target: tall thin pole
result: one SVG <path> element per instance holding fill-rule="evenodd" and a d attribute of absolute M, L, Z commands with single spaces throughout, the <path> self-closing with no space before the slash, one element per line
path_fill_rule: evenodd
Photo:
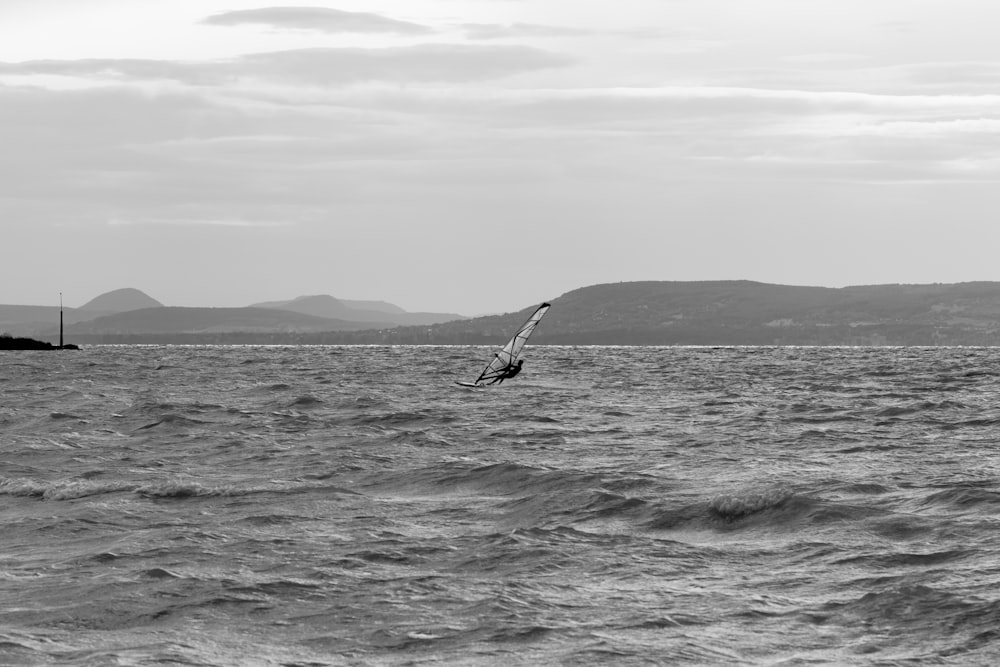
<path fill-rule="evenodd" d="M 64 345 L 63 336 L 63 313 L 62 292 L 59 293 L 60 299 L 60 319 L 59 342 L 59 346 L 61 349 Z"/>

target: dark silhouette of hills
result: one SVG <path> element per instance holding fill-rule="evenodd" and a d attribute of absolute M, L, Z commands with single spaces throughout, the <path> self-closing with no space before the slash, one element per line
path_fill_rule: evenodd
<path fill-rule="evenodd" d="M 168 307 L 135 288 L 125 288 L 103 294 L 86 303 L 82 308 L 63 308 L 64 320 L 75 340 L 90 343 L 113 342 L 225 342 L 228 337 L 254 342 L 280 343 L 292 336 L 325 331 L 344 331 L 437 323 L 463 317 L 455 314 L 409 313 L 391 303 L 376 301 L 340 301 L 331 296 L 312 296 L 242 308 L 200 308 Z M 0 305 L 0 331 L 11 336 L 35 336 L 44 340 L 57 340 L 60 307 Z"/>
<path fill-rule="evenodd" d="M 1000 345 L 1000 282 L 911 285 L 879 285 L 838 288 L 775 285 L 749 281 L 709 281 L 691 282 L 647 281 L 596 285 L 578 289 L 551 300 L 552 308 L 532 338 L 532 344 L 665 345 Z M 518 312 L 446 323 L 422 328 L 404 327 L 382 332 L 343 333 L 340 342 L 429 343 L 433 344 L 500 343 L 525 319 L 537 303 Z"/>
<path fill-rule="evenodd" d="M 339 300 L 329 295 L 299 296 L 291 301 L 269 302 L 254 304 L 254 307 L 284 310 L 322 317 L 352 321 L 360 321 L 375 322 L 390 326 L 407 325 L 423 325 L 434 324 L 466 318 L 458 314 L 410 313 L 385 302 L 352 302 Z"/>
<path fill-rule="evenodd" d="M 393 304 L 383 301 L 357 300 L 348 300 L 340 299 L 340 302 L 351 308 L 361 310 L 372 310 L 380 312 L 398 314 L 408 312 Z M 464 320 L 465 316 L 454 315 L 453 317 Z"/>
<path fill-rule="evenodd" d="M 134 288 L 125 288 L 100 295 L 79 308 L 52 306 L 24 305 L 0 305 L 0 332 L 15 336 L 40 336 L 51 338 L 58 335 L 58 323 L 61 309 L 65 325 L 88 321 L 100 316 L 142 308 L 163 306 L 161 303 Z"/>
<path fill-rule="evenodd" d="M 250 332 L 311 332 L 335 330 L 356 330 L 377 327 L 378 323 L 348 321 L 264 308 L 207 308 L 185 307 L 158 307 L 128 311 L 100 317 L 75 325 L 74 330 L 78 336 L 106 333 L 151 334 Z"/>
<path fill-rule="evenodd" d="M 124 312 L 148 308 L 163 307 L 163 304 L 135 288 L 123 288 L 102 294 L 83 305 L 79 310 L 94 313 L 107 314 Z"/>
<path fill-rule="evenodd" d="M 1000 282 L 909 285 L 877 285 L 836 288 L 778 285 L 747 281 L 711 281 L 689 282 L 649 281 L 594 285 L 574 290 L 554 299 L 538 296 L 554 305 L 531 340 L 533 344 L 700 345 L 1000 345 Z M 159 343 L 388 344 L 496 344 L 504 341 L 538 304 L 530 304 L 518 312 L 485 317 L 455 319 L 398 326 L 378 302 L 348 302 L 321 295 L 245 308 L 186 308 L 159 306 L 91 317 L 92 311 L 67 309 L 68 330 L 77 342 Z M 0 331 L 28 335 L 10 329 L 11 318 L 26 317 L 35 323 L 39 338 L 53 340 L 59 309 L 34 306 L 0 306 Z"/>
<path fill-rule="evenodd" d="M 9 350 L 56 350 L 63 349 L 76 350 L 80 348 L 74 344 L 54 345 L 46 341 L 41 341 L 25 337 L 15 337 L 8 335 L 0 334 L 0 351 Z"/>

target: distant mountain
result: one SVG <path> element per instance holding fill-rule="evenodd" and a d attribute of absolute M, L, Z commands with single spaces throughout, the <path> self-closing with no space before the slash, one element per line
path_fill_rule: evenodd
<path fill-rule="evenodd" d="M 351 317 L 356 311 L 339 300 L 329 295 L 299 296 L 293 300 L 283 301 L 276 301 L 253 304 L 249 307 L 284 310 L 322 317 L 350 319 L 359 319 Z M 386 314 L 372 312 L 379 317 L 371 321 L 388 321 L 382 319 Z"/>
<path fill-rule="evenodd" d="M 381 301 L 347 300 L 341 299 L 340 302 L 352 309 L 361 310 L 374 311 L 393 314 L 400 314 L 408 312 L 398 306 L 387 302 Z M 462 316 L 456 316 L 457 319 L 461 319 Z"/>
<path fill-rule="evenodd" d="M 45 329 L 54 330 L 57 336 L 60 308 L 56 306 L 40 306 L 0 305 L 0 334 L 5 333 L 14 336 L 33 336 L 40 331 Z M 95 314 L 70 308 L 65 308 L 63 313 L 64 321 L 67 325 L 91 319 Z"/>
<path fill-rule="evenodd" d="M 18 336 L 30 336 L 46 330 L 50 336 L 53 327 L 57 330 L 61 309 L 65 325 L 93 319 L 98 316 L 142 308 L 162 306 L 159 302 L 136 289 L 128 288 L 105 293 L 91 300 L 81 308 L 29 305 L 14 305 L 0 304 L 0 333 Z"/>
<path fill-rule="evenodd" d="M 124 288 L 102 294 L 76 309 L 63 308 L 64 322 L 71 326 L 66 333 L 75 340 L 89 343 L 114 340 L 118 343 L 144 336 L 144 342 L 165 342 L 164 336 L 195 337 L 209 335 L 216 342 L 222 334 L 239 332 L 243 334 L 264 335 L 266 342 L 279 342 L 276 337 L 328 331 L 352 331 L 360 329 L 381 329 L 404 325 L 429 325 L 464 317 L 456 314 L 409 313 L 390 303 L 377 301 L 340 301 L 329 295 L 304 296 L 290 301 L 261 303 L 247 308 L 192 308 L 168 307 L 137 289 Z M 45 339 L 57 339 L 60 308 L 52 306 L 0 305 L 0 333 L 12 336 L 35 336 Z"/>
<path fill-rule="evenodd" d="M 1000 282 L 916 285 L 880 285 L 833 288 L 777 285 L 748 281 L 710 281 L 688 282 L 648 281 L 596 285 L 575 290 L 551 300 L 553 307 L 532 338 L 532 344 L 694 345 L 1000 345 Z M 343 333 L 339 342 L 429 343 L 499 343 L 525 319 L 537 303 L 518 312 L 422 327 L 402 327 L 388 331 Z"/>
<path fill-rule="evenodd" d="M 81 340 L 106 335 L 193 334 L 236 332 L 311 332 L 337 330 L 352 330 L 377 327 L 377 322 L 351 322 L 274 309 L 248 308 L 157 307 L 129 311 L 100 317 L 75 325 L 73 329 L 74 335 Z"/>
<path fill-rule="evenodd" d="M 457 320 L 468 319 L 463 316 L 452 313 L 409 313 L 398 307 L 385 302 L 355 301 L 342 301 L 328 295 L 299 296 L 291 301 L 274 301 L 254 304 L 250 307 L 277 309 L 324 317 L 360 322 L 377 322 L 386 325 L 428 325 Z"/>
<path fill-rule="evenodd" d="M 649 281 L 595 285 L 574 290 L 549 301 L 554 305 L 532 338 L 532 344 L 699 345 L 1000 345 L 1000 282 L 910 285 L 877 285 L 836 288 L 778 285 L 747 281 L 710 281 L 688 282 Z M 496 344 L 505 340 L 538 304 L 533 302 L 517 313 L 397 326 L 383 319 L 392 314 L 352 307 L 329 296 L 311 296 L 274 304 L 272 308 L 145 308 L 79 321 L 84 309 L 67 310 L 67 341 L 79 343 L 109 342 L 274 343 Z M 58 331 L 58 308 L 0 305 L 0 332 L 51 340 Z M 320 315 L 334 312 L 371 318 L 364 321 Z M 19 317 L 29 318 L 36 331 L 19 329 Z"/>
<path fill-rule="evenodd" d="M 117 313 L 146 308 L 163 307 L 163 304 L 135 288 L 125 288 L 115 290 L 99 295 L 79 308 L 79 310 L 108 314 Z"/>

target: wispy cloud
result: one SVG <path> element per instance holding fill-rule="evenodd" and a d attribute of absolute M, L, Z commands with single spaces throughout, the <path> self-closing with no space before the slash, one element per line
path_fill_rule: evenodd
<path fill-rule="evenodd" d="M 982 138 L 989 136 L 1000 138 L 1000 117 L 992 118 L 959 118 L 939 120 L 896 120 L 857 122 L 848 122 L 822 127 L 812 127 L 802 133 L 832 137 L 859 137 L 866 136 L 877 137 L 928 138 L 965 135 L 976 135 Z"/>
<path fill-rule="evenodd" d="M 203 24 L 223 26 L 257 25 L 278 29 L 315 31 L 334 34 L 339 33 L 387 33 L 405 35 L 416 35 L 434 32 L 430 27 L 416 23 L 389 18 L 378 14 L 362 12 L 352 12 L 320 7 L 272 7 L 258 9 L 233 11 L 216 14 L 203 20 Z"/>
<path fill-rule="evenodd" d="M 995 87 L 1000 85 L 1000 63 L 992 61 L 987 62 L 977 61 L 972 62 L 963 61 L 946 63 L 937 62 L 925 63 L 917 63 L 893 68 L 897 72 L 903 74 L 908 80 L 921 85 L 942 86 L 953 86 L 963 84 L 984 84 Z"/>
<path fill-rule="evenodd" d="M 118 80 L 172 80 L 194 85 L 219 85 L 239 79 L 262 79 L 284 82 L 330 85 L 369 81 L 407 82 L 412 81 L 472 81 L 493 79 L 531 71 L 568 66 L 573 62 L 569 57 L 533 47 L 513 45 L 426 44 L 413 46 L 386 48 L 316 48 L 249 54 L 223 61 L 175 61 L 132 59 L 37 60 L 18 63 L 0 63 L 0 75 L 56 75 Z"/>
<path fill-rule="evenodd" d="M 112 227 L 159 226 L 202 226 L 248 228 L 260 228 L 291 227 L 296 223 L 288 221 L 247 220 L 243 219 L 185 218 L 174 218 L 138 217 L 136 218 L 112 218 L 107 220 L 107 224 Z"/>
<path fill-rule="evenodd" d="M 248 55 L 239 59 L 237 66 L 243 72 L 283 80 L 297 80 L 310 83 L 329 84 L 356 81 L 470 81 L 494 79 L 521 73 L 567 66 L 573 62 L 569 57 L 533 47 L 512 45 L 481 46 L 477 45 L 426 44 L 415 46 L 378 49 L 309 49 Z"/>
<path fill-rule="evenodd" d="M 661 29 L 638 28 L 630 30 L 588 29 L 563 26 L 516 22 L 507 24 L 491 23 L 465 23 L 460 26 L 470 39 L 481 40 L 532 38 L 614 36 L 637 39 L 656 39 L 675 35 Z"/>
<path fill-rule="evenodd" d="M 466 33 L 469 38 L 476 40 L 488 40 L 510 38 L 533 37 L 570 37 L 592 35 L 594 31 L 563 27 L 524 23 L 497 24 L 467 23 L 460 26 Z"/>

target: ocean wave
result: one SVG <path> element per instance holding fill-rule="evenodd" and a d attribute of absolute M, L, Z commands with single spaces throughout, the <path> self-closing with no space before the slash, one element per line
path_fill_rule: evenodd
<path fill-rule="evenodd" d="M 194 419 L 178 414 L 173 413 L 164 415 L 156 421 L 137 427 L 134 431 L 140 431 L 149 430 L 161 427 L 182 428 L 193 426 L 203 426 L 209 423 L 204 421 Z"/>
<path fill-rule="evenodd" d="M 48 416 L 54 420 L 82 420 L 79 416 L 74 414 L 59 412 L 53 412 Z"/>
<path fill-rule="evenodd" d="M 46 484 L 26 479 L 5 479 L 0 479 L 0 493 L 12 496 L 43 496 L 47 488 L 50 488 Z"/>
<path fill-rule="evenodd" d="M 628 525 L 645 520 L 650 508 L 650 503 L 644 499 L 625 496 L 594 488 L 572 488 L 545 493 L 517 495 L 499 505 L 504 511 L 502 524 L 520 530 L 538 527 L 548 529 L 593 523 L 603 526 L 618 525 L 617 530 L 629 530 Z"/>
<path fill-rule="evenodd" d="M 551 470 L 515 463 L 507 462 L 475 466 L 461 461 L 456 461 L 399 473 L 381 473 L 368 477 L 366 485 L 380 489 L 384 492 L 406 493 L 415 488 L 438 493 L 481 493 L 493 495 L 521 497 L 546 494 L 555 491 L 572 489 L 580 486 L 591 487 L 600 485 L 600 475 L 566 470 Z"/>
<path fill-rule="evenodd" d="M 154 567 L 143 571 L 142 575 L 149 578 L 156 579 L 183 579 L 182 575 L 173 572 L 164 568 Z"/>
<path fill-rule="evenodd" d="M 925 506 L 934 506 L 943 505 L 964 508 L 976 507 L 985 505 L 990 506 L 1000 505 L 1000 492 L 980 488 L 965 486 L 957 486 L 932 493 L 926 496 L 921 504 Z"/>
<path fill-rule="evenodd" d="M 376 442 L 381 445 L 404 445 L 420 447 L 434 446 L 449 447 L 453 444 L 435 429 L 410 429 L 405 430 L 388 430 L 383 434 L 376 437 Z"/>
<path fill-rule="evenodd" d="M 53 501 L 63 501 L 93 496 L 120 493 L 132 493 L 151 498 L 231 497 L 270 493 L 283 494 L 294 494 L 319 491 L 355 495 L 359 494 L 348 489 L 326 485 L 307 484 L 288 482 L 269 485 L 243 486 L 232 484 L 206 485 L 196 481 L 172 479 L 140 483 L 132 481 L 116 480 L 101 481 L 88 479 L 45 481 L 23 478 L 0 478 L 0 495 L 30 497 Z"/>
<path fill-rule="evenodd" d="M 620 516 L 628 514 L 633 514 L 648 507 L 650 502 L 640 498 L 626 496 L 606 491 L 597 491 L 588 503 L 583 506 L 581 511 L 586 514 L 588 518 L 603 518 L 611 516 Z"/>
<path fill-rule="evenodd" d="M 440 479 L 439 484 L 472 487 L 480 490 L 507 495 L 530 495 L 543 494 L 575 488 L 583 485 L 588 487 L 600 484 L 601 476 L 591 473 L 581 473 L 570 470 L 549 470 L 513 463 L 498 463 L 489 465 L 475 467 L 456 474 L 446 475 Z"/>
<path fill-rule="evenodd" d="M 953 549 L 949 550 L 922 552 L 900 552 L 877 554 L 860 554 L 838 559 L 834 562 L 839 565 L 851 565 L 857 567 L 864 567 L 879 570 L 893 571 L 899 568 L 944 566 L 948 564 L 963 560 L 978 553 L 975 549 Z"/>
<path fill-rule="evenodd" d="M 192 481 L 172 480 L 142 484 L 135 487 L 134 491 L 140 495 L 152 498 L 180 498 L 203 497 L 224 497 L 243 496 L 271 491 L 274 489 L 258 487 L 242 488 L 235 485 L 228 485 L 208 486 Z"/>
<path fill-rule="evenodd" d="M 238 522 L 254 526 L 263 527 L 278 526 L 303 522 L 307 522 L 315 520 L 314 518 L 305 516 L 288 514 L 262 514 L 260 515 L 253 515 L 240 518 Z"/>
<path fill-rule="evenodd" d="M 723 520 L 731 522 L 744 519 L 749 516 L 784 506 L 794 497 L 793 493 L 785 488 L 774 488 L 759 491 L 719 496 L 714 497 L 708 504 L 709 510 Z"/>
<path fill-rule="evenodd" d="M 614 476 L 603 479 L 602 487 L 613 493 L 622 494 L 633 492 L 645 492 L 656 487 L 661 481 L 649 476 L 638 476 L 631 475 L 627 476 Z"/>
<path fill-rule="evenodd" d="M 228 587 L 227 592 L 256 597 L 278 597 L 290 595 L 310 595 L 323 590 L 323 584 L 319 582 L 297 578 L 283 578 L 264 581 L 256 581 L 235 586 Z"/>
<path fill-rule="evenodd" d="M 995 376 L 938 384 L 938 376 L 997 366 L 998 350 L 979 350 L 972 366 L 961 350 L 531 348 L 533 376 L 493 392 L 456 392 L 450 382 L 468 366 L 465 353 L 436 372 L 397 380 L 398 364 L 414 350 L 294 348 L 94 348 L 88 358 L 67 356 L 0 384 L 6 557 L 0 581 L 5 610 L 0 652 L 11 663 L 370 664 L 572 664 L 673 662 L 679 665 L 928 663 L 996 665 L 1000 603 L 993 592 L 1000 497 L 993 457 Z M 868 374 L 870 367 L 893 372 L 880 379 Z M 153 372 L 157 363 L 177 364 L 171 371 Z M 5 364 L 1 376 L 23 373 Z"/>
<path fill-rule="evenodd" d="M 388 426 L 396 427 L 433 422 L 436 424 L 440 422 L 441 416 L 430 413 L 403 411 L 378 414 L 363 414 L 354 418 L 353 422 L 358 424 Z"/>
<path fill-rule="evenodd" d="M 837 493 L 849 494 L 870 495 L 881 495 L 889 492 L 890 488 L 882 484 L 874 482 L 843 482 L 845 483 L 835 484 L 830 488 Z"/>
<path fill-rule="evenodd" d="M 12 479 L 0 478 L 0 494 L 12 496 L 39 497 L 48 500 L 69 500 L 98 495 L 131 491 L 135 489 L 134 485 L 119 481 L 65 480 L 53 482 L 43 482 L 27 479 Z"/>
<path fill-rule="evenodd" d="M 1000 417 L 986 417 L 982 418 L 978 418 L 955 422 L 953 425 L 959 427 L 993 427 L 1000 424 Z"/>
<path fill-rule="evenodd" d="M 845 520 L 852 515 L 853 510 L 824 503 L 781 486 L 769 489 L 751 490 L 715 496 L 707 501 L 693 502 L 685 505 L 666 507 L 658 503 L 652 503 L 646 508 L 642 524 L 647 530 L 672 530 L 683 529 L 706 530 L 735 530 L 766 527 L 785 528 L 802 522 L 818 524 Z"/>
<path fill-rule="evenodd" d="M 308 493 L 319 493 L 325 495 L 340 495 L 361 496 L 357 491 L 337 485 L 305 483 L 297 481 L 275 481 L 269 484 L 241 485 L 236 483 L 209 485 L 192 480 L 177 479 L 144 483 L 134 487 L 134 491 L 140 495 L 152 498 L 234 497 L 257 495 L 294 495 Z"/>
<path fill-rule="evenodd" d="M 6 631 L 0 635 L 0 657 L 6 665 L 29 665 L 44 664 L 43 660 L 45 656 L 43 649 L 46 645 L 52 645 L 52 641 L 45 637 L 33 638 L 25 636 L 21 637 L 16 637 Z"/>
<path fill-rule="evenodd" d="M 323 400 L 311 395 L 304 395 L 297 398 L 287 405 L 289 407 L 311 408 L 323 404 Z"/>
<path fill-rule="evenodd" d="M 897 631 L 922 629 L 932 631 L 936 634 L 940 632 L 953 632 L 957 629 L 947 619 L 956 617 L 967 619 L 970 611 L 984 606 L 992 611 L 993 618 L 998 621 L 996 604 L 982 605 L 975 601 L 969 601 L 959 594 L 921 584 L 904 584 L 881 591 L 869 592 L 858 598 L 844 602 L 832 602 L 825 605 L 824 611 L 832 614 L 843 622 L 854 623 L 861 622 L 874 629 L 892 627 Z"/>

